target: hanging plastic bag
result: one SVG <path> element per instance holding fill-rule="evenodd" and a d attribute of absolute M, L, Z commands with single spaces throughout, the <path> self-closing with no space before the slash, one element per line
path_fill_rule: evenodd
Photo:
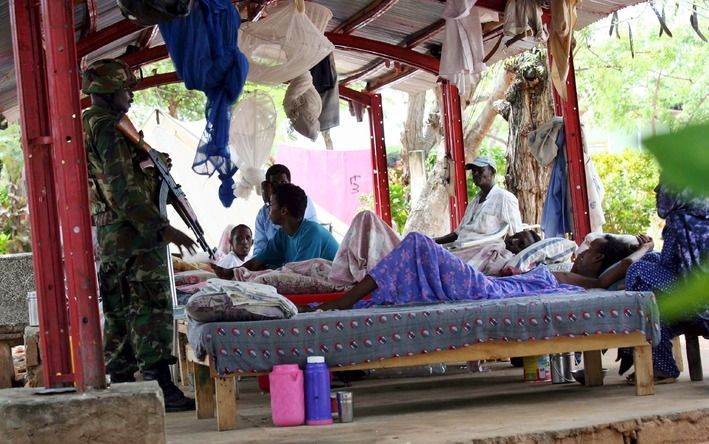
<path fill-rule="evenodd" d="M 291 80 L 284 97 L 283 106 L 285 112 L 294 130 L 306 137 L 314 141 L 317 139 L 320 129 L 319 117 L 322 110 L 322 102 L 319 94 L 313 85 L 312 76 L 308 70 L 299 76 Z"/>
<path fill-rule="evenodd" d="M 236 176 L 235 195 L 241 198 L 248 198 L 253 188 L 260 194 L 260 185 L 265 174 L 263 167 L 270 156 L 276 129 L 277 112 L 273 101 L 269 95 L 260 91 L 244 94 L 239 102 L 232 109 L 230 132 L 230 144 L 239 169 Z"/>
<path fill-rule="evenodd" d="M 150 26 L 177 18 L 187 16 L 190 12 L 193 6 L 194 0 L 117 0 L 117 3 L 123 15 L 129 20 L 141 26 Z"/>
<path fill-rule="evenodd" d="M 256 22 L 243 23 L 239 37 L 239 46 L 249 60 L 250 68 L 247 77 L 249 81 L 266 84 L 280 84 L 288 81 L 309 70 L 334 50 L 334 46 L 313 23 L 306 14 L 304 0 L 295 0 L 291 4 L 277 10 L 265 18 Z M 327 22 L 331 13 L 327 8 L 319 7 L 325 11 L 318 13 L 318 19 Z M 307 8 L 312 9 L 313 5 Z"/>

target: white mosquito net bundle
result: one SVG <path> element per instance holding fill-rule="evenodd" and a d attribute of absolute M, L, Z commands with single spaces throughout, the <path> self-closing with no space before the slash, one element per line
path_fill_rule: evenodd
<path fill-rule="evenodd" d="M 236 182 L 234 190 L 235 197 L 248 198 L 253 188 L 260 194 L 260 184 L 263 179 L 265 172 L 263 168 L 270 155 L 273 142 L 275 137 L 277 112 L 273 101 L 269 95 L 260 91 L 256 91 L 243 94 L 239 102 L 232 108 L 229 134 L 230 146 L 234 158 L 239 169 L 236 175 Z"/>
<path fill-rule="evenodd" d="M 308 16 L 325 25 L 332 15 L 328 9 L 317 5 L 307 5 L 307 15 L 304 0 L 294 0 L 282 8 L 278 8 L 264 19 L 243 24 L 239 36 L 238 46 L 249 60 L 248 80 L 256 83 L 271 84 L 278 84 L 286 82 L 309 70 L 334 50 L 334 46 L 323 34 L 324 25 L 319 29 Z"/>

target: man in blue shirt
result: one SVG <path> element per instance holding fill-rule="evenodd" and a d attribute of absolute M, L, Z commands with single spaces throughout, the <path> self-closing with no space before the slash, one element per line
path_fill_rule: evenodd
<path fill-rule="evenodd" d="M 307 203 L 307 196 L 301 188 L 292 184 L 282 184 L 273 190 L 268 207 L 271 221 L 280 227 L 274 237 L 268 241 L 265 249 L 253 258 L 242 265 L 249 270 L 254 271 L 270 268 L 277 268 L 287 263 L 319 258 L 333 260 L 339 247 L 337 242 L 329 232 L 318 223 L 303 218 Z M 220 278 L 233 279 L 233 270 L 211 265 L 215 272 Z"/>
<path fill-rule="evenodd" d="M 266 247 L 268 241 L 274 237 L 280 227 L 272 222 L 269 216 L 269 210 L 268 206 L 272 190 L 282 184 L 290 184 L 291 176 L 289 169 L 285 165 L 279 164 L 275 164 L 266 171 L 266 179 L 262 184 L 262 196 L 264 200 L 264 205 L 258 212 L 255 223 L 254 250 L 254 257 L 262 252 Z M 317 223 L 318 219 L 314 205 L 311 200 L 307 197 L 307 206 L 304 214 L 304 218 Z"/>

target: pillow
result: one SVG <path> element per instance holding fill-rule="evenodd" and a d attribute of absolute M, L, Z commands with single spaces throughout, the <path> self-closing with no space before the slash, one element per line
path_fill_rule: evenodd
<path fill-rule="evenodd" d="M 569 261 L 572 255 L 576 250 L 577 246 L 574 242 L 563 238 L 547 238 L 531 245 L 508 260 L 504 267 L 523 272 L 529 271 L 541 263 L 547 264 Z"/>

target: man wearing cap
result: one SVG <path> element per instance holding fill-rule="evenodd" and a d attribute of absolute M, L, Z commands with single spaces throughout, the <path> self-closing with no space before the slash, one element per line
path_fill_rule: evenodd
<path fill-rule="evenodd" d="M 193 251 L 195 244 L 187 235 L 169 225 L 155 204 L 156 180 L 151 168 L 145 171 L 139 165 L 148 157 L 141 147 L 128 141 L 116 128 L 116 124 L 129 109 L 133 94 L 131 90 L 136 80 L 129 66 L 120 60 L 104 59 L 93 63 L 82 75 L 82 91 L 91 97 L 92 105 L 83 114 L 91 203 L 92 221 L 97 231 L 99 266 L 99 283 L 105 320 L 104 351 L 107 372 L 114 383 L 135 381 L 134 374 L 140 368 L 145 380 L 157 380 L 164 394 L 166 411 L 194 410 L 194 400 L 187 397 L 172 383 L 169 366 L 177 361 L 171 353 L 173 320 L 167 262 L 167 243 L 174 243 Z"/>
<path fill-rule="evenodd" d="M 496 165 L 493 159 L 486 156 L 479 156 L 471 163 L 465 165 L 465 170 L 471 170 L 474 184 L 481 189 L 468 206 L 461 222 L 454 232 L 435 239 L 436 243 L 443 244 L 454 242 L 462 243 L 487 237 L 500 231 L 506 226 L 508 235 L 512 235 L 523 230 L 518 201 L 513 194 L 496 186 L 495 181 Z"/>

